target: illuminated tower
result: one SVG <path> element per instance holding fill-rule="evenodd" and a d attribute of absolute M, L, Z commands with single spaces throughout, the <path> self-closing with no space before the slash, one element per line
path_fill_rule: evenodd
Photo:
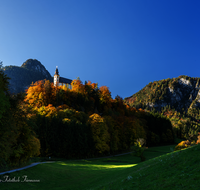
<path fill-rule="evenodd" d="M 58 86 L 59 84 L 59 77 L 58 70 L 58 66 L 56 66 L 56 68 L 54 76 L 54 86 Z"/>

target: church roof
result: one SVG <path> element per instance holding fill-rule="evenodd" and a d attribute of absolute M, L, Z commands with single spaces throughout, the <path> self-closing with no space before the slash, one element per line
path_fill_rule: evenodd
<path fill-rule="evenodd" d="M 59 83 L 64 83 L 71 84 L 72 80 L 66 78 L 60 77 L 59 78 Z"/>
<path fill-rule="evenodd" d="M 72 80 L 70 79 L 65 78 L 63 77 L 59 77 L 59 84 L 60 83 L 71 84 Z M 53 76 L 58 75 L 59 76 L 58 67 L 59 66 L 56 66 L 55 75 Z"/>

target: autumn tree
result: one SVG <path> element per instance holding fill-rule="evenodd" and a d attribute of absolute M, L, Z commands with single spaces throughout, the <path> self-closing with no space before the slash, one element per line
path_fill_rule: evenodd
<path fill-rule="evenodd" d="M 108 144 L 110 137 L 110 136 L 108 132 L 108 126 L 106 124 L 105 120 L 99 115 L 95 113 L 89 117 L 89 121 L 88 121 L 91 127 L 92 135 L 93 140 L 95 144 L 95 149 L 97 149 L 98 153 L 102 154 L 103 153 L 107 152 L 111 149 L 110 148 Z"/>
<path fill-rule="evenodd" d="M 112 99 L 111 94 L 111 92 L 110 92 L 108 87 L 106 86 L 102 86 L 99 88 L 100 94 L 100 99 L 101 101 L 106 103 L 110 101 Z"/>
<path fill-rule="evenodd" d="M 57 88 L 59 87 L 54 87 L 53 83 L 47 80 L 43 80 L 45 81 L 38 81 L 33 84 L 29 87 L 27 91 L 27 95 L 25 101 L 31 105 L 39 107 L 42 106 L 47 106 L 49 104 L 55 104 L 56 102 L 56 92 L 58 91 Z"/>
<path fill-rule="evenodd" d="M 71 84 L 72 88 L 72 91 L 79 92 L 79 93 L 83 93 L 84 92 L 83 87 L 82 81 L 78 78 L 74 80 L 73 80 Z"/>

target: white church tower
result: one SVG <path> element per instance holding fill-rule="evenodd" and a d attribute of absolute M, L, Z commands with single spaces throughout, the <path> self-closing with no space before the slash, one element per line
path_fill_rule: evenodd
<path fill-rule="evenodd" d="M 59 86 L 59 77 L 58 70 L 58 66 L 56 66 L 56 68 L 54 76 L 54 86 Z"/>

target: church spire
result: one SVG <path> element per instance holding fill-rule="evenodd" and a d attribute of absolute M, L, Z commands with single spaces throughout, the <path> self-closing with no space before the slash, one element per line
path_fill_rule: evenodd
<path fill-rule="evenodd" d="M 54 76 L 54 86 L 58 86 L 59 84 L 59 77 L 58 70 L 58 66 L 56 66 L 56 68 Z"/>
<path fill-rule="evenodd" d="M 56 66 L 55 74 L 58 75 L 59 75 L 58 72 L 58 66 Z"/>

